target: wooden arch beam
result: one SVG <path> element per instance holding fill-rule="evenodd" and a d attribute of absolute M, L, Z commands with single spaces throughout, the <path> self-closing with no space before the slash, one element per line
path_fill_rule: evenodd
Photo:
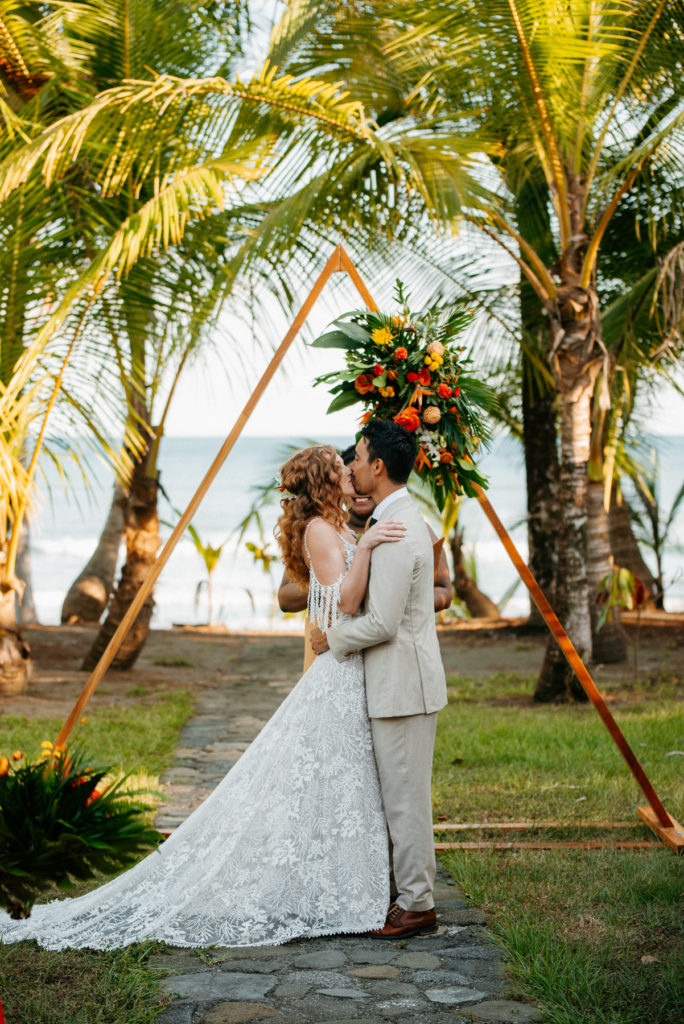
<path fill-rule="evenodd" d="M 328 260 L 283 339 L 181 517 L 149 571 L 56 738 L 55 745 L 65 742 L 105 673 L 164 567 L 241 433 L 328 280 L 336 271 L 348 274 L 368 308 L 377 311 L 378 307 L 346 251 L 339 244 Z M 601 718 L 648 802 L 649 807 L 639 807 L 639 814 L 660 838 L 678 852 L 684 851 L 684 830 L 666 811 L 642 767 L 612 715 L 589 672 L 539 586 L 481 488 L 476 486 L 478 500 L 562 651 Z"/>

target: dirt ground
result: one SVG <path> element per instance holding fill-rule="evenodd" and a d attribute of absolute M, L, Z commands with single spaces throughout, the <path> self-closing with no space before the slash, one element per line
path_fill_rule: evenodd
<path fill-rule="evenodd" d="M 89 715 L 107 703 L 129 704 L 154 698 L 155 691 L 181 687 L 199 691 L 229 682 L 250 690 L 250 709 L 255 708 L 255 689 L 263 688 L 264 712 L 271 710 L 274 690 L 282 692 L 295 682 L 301 671 L 303 640 L 301 634 L 237 633 L 216 630 L 186 628 L 153 631 L 135 667 L 125 673 L 109 671 L 90 702 Z M 548 634 L 529 630 L 522 619 L 475 620 L 438 627 L 446 673 L 479 678 L 500 672 L 536 676 L 540 668 Z M 2 712 L 7 715 L 66 717 L 88 677 L 78 668 L 92 641 L 95 627 L 41 627 L 26 629 L 36 668 L 27 693 L 2 700 Z M 639 650 L 639 680 L 646 683 L 650 680 L 684 673 L 684 614 L 655 613 L 641 620 Z M 598 687 L 607 687 L 606 700 L 620 700 L 619 681 L 632 679 L 631 651 L 630 660 L 618 665 L 594 666 L 591 671 Z M 637 627 L 629 616 L 625 627 L 632 638 Z"/>

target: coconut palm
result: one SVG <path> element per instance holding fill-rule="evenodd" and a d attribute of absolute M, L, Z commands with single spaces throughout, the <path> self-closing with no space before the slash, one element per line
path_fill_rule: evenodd
<path fill-rule="evenodd" d="M 431 209 L 440 207 L 440 181 L 421 172 L 427 157 L 412 128 L 388 140 L 380 138 L 357 102 L 349 102 L 336 86 L 308 78 L 295 81 L 267 66 L 246 82 L 216 74 L 208 78 L 186 78 L 173 74 L 155 75 L 142 66 L 138 77 L 97 93 L 91 102 L 40 131 L 1 164 L 0 203 L 18 194 L 46 194 L 87 172 L 87 196 L 96 195 L 102 231 L 90 240 L 94 257 L 83 273 L 74 272 L 67 288 L 58 289 L 50 313 L 32 339 L 31 352 L 36 360 L 74 321 L 93 325 L 101 357 L 106 333 L 128 336 L 129 380 L 125 390 L 129 426 L 143 436 L 142 457 L 129 459 L 140 468 L 141 491 L 133 500 L 148 528 L 139 546 L 143 556 L 123 588 L 129 597 L 152 556 L 156 537 L 153 436 L 158 436 L 144 393 L 150 379 L 140 370 L 156 363 L 146 346 L 157 310 L 177 308 L 157 301 L 153 276 L 159 289 L 171 258 L 161 255 L 172 245 L 177 254 L 191 227 L 203 243 L 191 242 L 200 262 L 210 247 L 210 236 L 201 232 L 208 216 L 219 213 L 221 252 L 213 257 L 208 320 L 234 290 L 238 272 L 249 261 L 263 275 L 271 273 L 285 254 L 296 263 L 301 225 L 358 216 L 359 202 L 374 203 L 369 173 L 380 173 L 397 193 L 410 186 Z M 466 145 L 441 158 L 456 180 L 468 157 Z M 467 173 L 463 177 L 463 196 L 472 207 L 485 189 Z M 112 232 L 107 243 L 99 242 L 108 229 Z M 196 318 L 198 337 L 205 320 Z M 324 164 L 319 157 L 323 144 L 327 152 Z M 193 250 L 188 247 L 182 265 Z"/>
<path fill-rule="evenodd" d="M 681 205 L 684 188 L 682 161 L 684 14 L 682 4 L 656 0 L 617 0 L 608 7 L 583 0 L 456 0 L 431 3 L 317 3 L 300 0 L 291 4 L 274 41 L 273 56 L 290 54 L 287 66 L 295 73 L 318 73 L 344 80 L 389 137 L 395 126 L 412 117 L 418 126 L 429 116 L 435 130 L 423 144 L 431 148 L 441 183 L 441 212 L 445 215 L 459 186 L 440 163 L 440 132 L 489 145 L 489 158 L 482 160 L 480 177 L 497 196 L 464 215 L 476 228 L 502 248 L 524 276 L 546 325 L 544 356 L 560 411 L 560 504 L 556 606 L 575 645 L 589 661 L 592 654 L 592 626 L 586 550 L 587 496 L 593 401 L 600 417 L 610 406 L 609 385 L 614 359 L 603 335 L 599 287 L 601 251 L 612 219 L 636 184 L 650 187 L 652 219 L 659 217 L 665 204 Z M 537 699 L 582 695 L 554 641 L 550 642 L 537 687 Z M 525 189 L 543 184 L 538 202 L 546 209 L 550 234 L 541 247 L 525 230 L 517 200 Z"/>

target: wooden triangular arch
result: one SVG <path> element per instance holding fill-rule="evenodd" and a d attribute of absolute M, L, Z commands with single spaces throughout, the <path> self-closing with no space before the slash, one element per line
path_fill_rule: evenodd
<path fill-rule="evenodd" d="M 176 526 L 166 542 L 89 678 L 57 737 L 56 744 L 64 744 L 114 657 L 156 581 L 242 431 L 328 280 L 334 273 L 343 272 L 349 275 L 367 307 L 374 310 L 378 308 L 353 263 L 342 246 L 338 245 L 329 259 L 267 367 Z M 639 814 L 661 839 L 678 852 L 684 851 L 684 830 L 666 811 L 642 767 L 613 717 L 589 672 L 533 576 L 481 488 L 475 485 L 478 500 L 552 633 L 588 696 L 595 707 L 648 802 L 648 807 L 639 807 Z"/>

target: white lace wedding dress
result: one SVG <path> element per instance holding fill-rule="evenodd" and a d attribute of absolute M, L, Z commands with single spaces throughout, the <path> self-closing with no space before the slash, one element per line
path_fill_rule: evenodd
<path fill-rule="evenodd" d="M 151 938 L 182 947 L 276 945 L 298 936 L 359 932 L 383 926 L 389 901 L 388 854 L 386 830 L 366 708 L 362 657 L 354 654 L 341 665 L 328 652 L 317 658 L 245 753 L 205 802 L 155 851 L 125 873 L 84 896 L 35 906 L 29 919 L 17 922 L 0 913 L 0 940 L 7 943 L 32 938 L 48 949 L 77 948 L 112 949 Z M 323 629 L 338 618 L 339 583 L 324 588 L 311 571 L 310 614 Z M 344 540 L 348 571 L 355 548 Z"/>

